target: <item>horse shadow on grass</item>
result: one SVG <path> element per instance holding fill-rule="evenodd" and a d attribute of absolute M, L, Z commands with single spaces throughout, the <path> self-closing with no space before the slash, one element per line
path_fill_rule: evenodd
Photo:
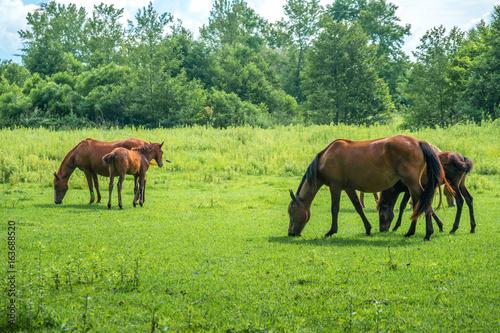
<path fill-rule="evenodd" d="M 45 208 L 66 209 L 71 209 L 90 210 L 88 211 L 95 210 L 100 210 L 105 208 L 107 211 L 107 207 L 106 204 L 65 204 L 57 205 L 53 203 L 46 203 L 42 204 L 36 204 L 33 206 L 40 208 Z"/>
<path fill-rule="evenodd" d="M 403 237 L 402 234 L 390 232 L 377 232 L 371 237 L 362 233 L 350 236 L 344 236 L 334 235 L 330 237 L 309 238 L 305 237 L 273 236 L 269 237 L 268 241 L 272 243 L 279 243 L 287 245 L 329 246 L 336 247 L 361 247 L 370 246 L 386 248 L 389 246 L 392 247 L 406 247 L 421 246 L 424 238 L 417 234 L 409 238 Z"/>

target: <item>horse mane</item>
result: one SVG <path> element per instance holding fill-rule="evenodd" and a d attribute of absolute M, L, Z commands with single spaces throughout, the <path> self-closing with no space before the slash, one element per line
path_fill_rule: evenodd
<path fill-rule="evenodd" d="M 300 183 L 297 191 L 295 195 L 298 196 L 306 180 L 308 181 L 306 182 L 313 184 L 318 178 L 318 173 L 319 161 L 322 156 L 325 152 L 335 141 L 334 141 L 324 149 L 315 156 L 315 157 L 308 167 Z"/>
<path fill-rule="evenodd" d="M 158 143 L 153 143 L 139 147 L 135 147 L 130 150 L 136 151 L 140 151 L 138 152 L 145 153 L 143 152 L 148 151 L 154 148 L 155 145 L 158 145 Z"/>

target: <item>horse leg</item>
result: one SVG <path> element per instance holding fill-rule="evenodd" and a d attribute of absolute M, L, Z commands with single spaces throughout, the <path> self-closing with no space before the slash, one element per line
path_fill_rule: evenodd
<path fill-rule="evenodd" d="M 139 204 L 141 204 L 141 208 L 142 207 L 145 201 L 145 192 L 146 180 L 145 177 L 143 181 L 142 194 L 142 199 L 141 197 L 142 202 Z"/>
<path fill-rule="evenodd" d="M 424 241 L 430 241 L 430 237 L 434 232 L 431 215 L 432 214 L 432 210 L 431 212 L 425 214 L 426 224 L 426 234 L 424 238 Z"/>
<path fill-rule="evenodd" d="M 410 198 L 410 194 L 409 192 L 405 192 L 402 200 L 400 204 L 399 213 L 397 221 L 392 231 L 395 231 L 401 226 L 403 214 L 406 207 Z"/>
<path fill-rule="evenodd" d="M 475 233 L 476 222 L 475 221 L 473 206 L 473 198 L 471 194 L 470 194 L 465 186 L 465 184 L 461 184 L 461 192 L 464 197 L 465 201 L 469 207 L 470 219 L 471 228 L 470 233 Z"/>
<path fill-rule="evenodd" d="M 453 186 L 452 188 L 455 192 L 455 199 L 457 210 L 455 220 L 452 229 L 449 233 L 453 233 L 459 228 L 459 224 L 461 216 L 464 200 L 460 191 L 457 187 Z"/>
<path fill-rule="evenodd" d="M 139 176 L 138 175 L 134 175 L 134 195 L 133 206 L 136 207 L 138 198 L 139 196 L 139 188 L 138 184 L 139 180 Z"/>
<path fill-rule="evenodd" d="M 444 231 L 443 226 L 443 222 L 441 220 L 434 211 L 433 209 L 431 213 L 433 219 L 434 219 L 438 227 L 440 232 L 442 232 Z"/>
<path fill-rule="evenodd" d="M 376 202 L 378 202 L 379 198 L 378 194 L 379 193 L 375 192 L 373 194 L 375 201 Z"/>
<path fill-rule="evenodd" d="M 102 199 L 99 187 L 98 176 L 96 173 L 93 173 L 92 178 L 93 176 L 94 185 L 96 190 L 97 196 L 97 203 L 101 203 L 101 197 Z"/>
<path fill-rule="evenodd" d="M 423 192 L 422 188 L 421 188 L 419 183 L 414 184 L 408 183 L 410 184 L 404 183 L 408 186 L 413 204 L 414 211 L 418 203 Z M 414 235 L 416 230 L 417 218 L 413 219 L 412 219 L 410 227 L 408 231 L 404 236 L 405 237 L 409 237 Z"/>
<path fill-rule="evenodd" d="M 364 192 L 360 192 L 359 201 L 362 207 L 365 208 L 364 199 Z"/>
<path fill-rule="evenodd" d="M 371 229 L 372 227 L 366 216 L 362 207 L 359 200 L 355 190 L 345 190 L 348 195 L 357 212 L 360 216 L 362 220 L 365 227 L 367 237 L 368 236 L 372 236 L 371 233 Z"/>
<path fill-rule="evenodd" d="M 93 181 L 92 174 L 89 170 L 85 170 L 84 173 L 86 177 L 90 193 L 90 199 L 89 204 L 92 204 L 95 200 L 95 198 L 93 188 Z"/>
<path fill-rule="evenodd" d="M 331 187 L 330 188 L 332 202 L 331 207 L 332 221 L 332 225 L 330 231 L 325 234 L 325 237 L 327 237 L 337 233 L 338 227 L 338 217 L 339 207 L 341 195 L 341 190 Z"/>
<path fill-rule="evenodd" d="M 110 173 L 109 190 L 108 208 L 109 210 L 111 207 L 111 202 L 113 186 L 114 179 L 114 175 L 111 173 Z"/>
<path fill-rule="evenodd" d="M 118 195 L 118 200 L 119 208 L 122 209 L 123 209 L 122 199 L 121 195 L 122 189 L 122 185 L 125 177 L 124 175 L 120 175 L 119 178 L 117 185 Z"/>

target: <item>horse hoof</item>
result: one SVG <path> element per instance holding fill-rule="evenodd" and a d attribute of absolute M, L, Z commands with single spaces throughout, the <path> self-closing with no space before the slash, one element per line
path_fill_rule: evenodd
<path fill-rule="evenodd" d="M 403 236 L 405 237 L 410 237 L 414 235 L 412 234 L 410 234 L 408 233 Z"/>
<path fill-rule="evenodd" d="M 450 234 L 454 234 L 456 230 L 457 229 L 452 229 L 450 232 Z"/>
<path fill-rule="evenodd" d="M 424 241 L 430 241 L 430 237 L 424 237 Z"/>

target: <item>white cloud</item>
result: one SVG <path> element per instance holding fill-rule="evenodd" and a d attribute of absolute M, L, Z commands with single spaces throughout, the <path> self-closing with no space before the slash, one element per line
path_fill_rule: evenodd
<path fill-rule="evenodd" d="M 19 0 L 0 0 L 0 15 L 1 19 L 0 28 L 0 58 L 13 58 L 14 53 L 20 53 L 20 49 L 22 46 L 19 37 L 18 31 L 27 28 L 26 17 L 28 12 L 33 10 L 38 7 L 34 5 L 25 5 Z"/>

